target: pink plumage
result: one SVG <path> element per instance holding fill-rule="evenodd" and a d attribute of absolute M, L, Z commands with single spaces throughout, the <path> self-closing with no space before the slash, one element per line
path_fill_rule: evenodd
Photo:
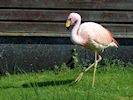
<path fill-rule="evenodd" d="M 85 47 L 90 49 L 94 51 L 99 51 L 104 49 L 108 47 L 113 47 L 113 46 L 117 47 L 118 43 L 116 41 L 113 37 L 111 33 L 112 32 L 110 32 L 105 28 L 101 25 L 93 22 L 86 22 L 82 24 L 81 23 L 81 18 L 79 14 L 75 13 L 71 13 L 68 18 L 69 19 L 71 20 L 72 24 L 75 23 L 75 25 L 73 29 L 72 30 L 71 35 L 71 39 L 74 43 Z"/>
<path fill-rule="evenodd" d="M 94 73 L 93 78 L 92 87 L 94 87 L 95 77 L 97 63 L 101 60 L 101 56 L 99 54 L 99 59 L 97 59 L 97 53 L 98 51 L 102 51 L 106 48 L 111 47 L 118 47 L 118 43 L 113 37 L 110 31 L 105 28 L 101 25 L 97 23 L 93 22 L 86 22 L 81 24 L 81 16 L 77 13 L 70 13 L 70 15 L 69 15 L 66 23 L 66 27 L 69 28 L 71 24 L 72 25 L 75 24 L 71 32 L 71 39 L 73 43 L 84 47 L 89 49 L 93 51 L 95 51 L 95 60 L 94 64 L 93 64 L 89 67 L 84 70 L 84 72 L 87 72 L 93 65 L 94 67 Z M 83 76 L 83 72 L 81 72 L 78 77 L 77 77 L 75 81 L 77 81 L 81 80 L 82 76 Z"/>

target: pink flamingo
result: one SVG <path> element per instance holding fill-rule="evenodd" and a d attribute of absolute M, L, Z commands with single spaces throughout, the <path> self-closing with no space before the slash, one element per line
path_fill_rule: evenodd
<path fill-rule="evenodd" d="M 95 62 L 92 64 L 82 72 L 79 74 L 75 81 L 76 82 L 80 81 L 82 79 L 83 73 L 88 71 L 90 68 L 94 66 L 94 70 L 92 83 L 92 87 L 94 87 L 95 81 L 96 72 L 96 68 L 99 61 L 100 62 L 102 59 L 103 58 L 99 55 L 98 54 L 99 51 L 103 51 L 105 48 L 112 47 L 118 47 L 118 43 L 113 37 L 111 33 L 112 32 L 110 32 L 105 28 L 101 25 L 94 22 L 86 22 L 81 24 L 81 16 L 77 13 L 70 13 L 66 22 L 66 28 L 70 29 L 69 28 L 70 26 L 74 24 L 75 24 L 71 32 L 71 39 L 73 43 L 84 47 L 91 50 L 95 52 Z"/>

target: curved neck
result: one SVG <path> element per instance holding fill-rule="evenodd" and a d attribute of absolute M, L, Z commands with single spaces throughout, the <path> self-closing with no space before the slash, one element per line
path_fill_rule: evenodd
<path fill-rule="evenodd" d="M 81 23 L 81 19 L 82 18 L 78 19 L 75 25 L 72 30 L 72 34 L 78 34 L 78 30 Z"/>
<path fill-rule="evenodd" d="M 72 30 L 71 35 L 71 39 L 75 44 L 82 45 L 83 41 L 82 37 L 78 34 L 78 32 L 81 22 L 81 18 L 79 18 L 76 23 Z"/>

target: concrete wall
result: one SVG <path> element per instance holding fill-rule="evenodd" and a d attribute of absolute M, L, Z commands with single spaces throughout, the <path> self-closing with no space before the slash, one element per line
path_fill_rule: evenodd
<path fill-rule="evenodd" d="M 72 52 L 73 48 L 77 48 L 77 50 L 79 54 L 79 58 L 82 64 L 84 61 L 85 63 L 92 62 L 94 59 L 94 53 L 91 51 L 78 46 L 73 45 L 70 40 L 69 37 L 61 37 L 63 38 L 57 37 L 0 37 L 0 67 L 2 72 L 8 71 L 10 72 L 14 72 L 12 71 L 17 70 L 19 69 L 15 67 L 18 67 L 26 71 L 35 71 L 45 69 L 50 69 L 54 67 L 55 65 L 59 65 L 63 63 L 67 63 L 70 67 L 72 63 Z M 133 44 L 132 39 L 117 39 L 119 43 L 120 41 L 120 46 L 117 50 L 117 48 L 110 48 L 106 49 L 103 53 L 100 54 L 105 58 L 110 58 L 117 59 L 128 62 L 129 61 L 133 63 Z"/>

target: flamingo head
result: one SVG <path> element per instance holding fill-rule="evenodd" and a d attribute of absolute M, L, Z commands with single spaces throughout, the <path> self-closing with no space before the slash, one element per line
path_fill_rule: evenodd
<path fill-rule="evenodd" d="M 69 29 L 69 27 L 77 22 L 77 20 L 81 20 L 81 16 L 77 13 L 70 13 L 66 22 L 66 28 Z"/>

